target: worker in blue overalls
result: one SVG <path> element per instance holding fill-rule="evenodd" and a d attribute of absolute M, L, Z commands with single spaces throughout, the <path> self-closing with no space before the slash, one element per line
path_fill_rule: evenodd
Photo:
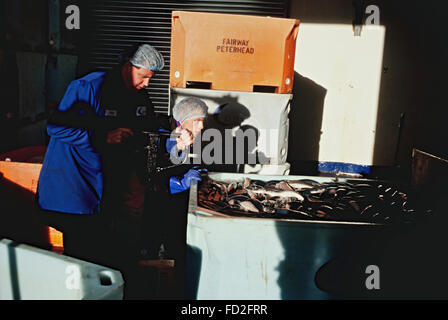
<path fill-rule="evenodd" d="M 114 264 L 108 259 L 116 256 L 121 244 L 114 238 L 112 231 L 116 223 L 116 213 L 124 210 L 133 215 L 139 216 L 143 211 L 145 184 L 138 179 L 138 166 L 141 162 L 140 155 L 135 152 L 135 136 L 142 130 L 157 130 L 159 126 L 150 100 L 144 89 L 148 86 L 152 77 L 164 67 L 164 60 L 161 54 L 153 47 L 147 44 L 133 47 L 121 55 L 120 65 L 109 72 L 94 72 L 71 82 L 57 109 L 48 121 L 47 130 L 50 140 L 40 175 L 36 199 L 43 222 L 63 232 L 64 250 L 66 254 L 86 260 L 107 265 Z"/>

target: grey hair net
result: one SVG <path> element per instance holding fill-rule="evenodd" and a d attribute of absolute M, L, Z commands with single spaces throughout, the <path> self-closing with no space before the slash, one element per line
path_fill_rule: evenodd
<path fill-rule="evenodd" d="M 148 44 L 141 44 L 143 45 L 134 46 L 130 49 L 120 55 L 120 62 L 123 63 L 129 61 L 133 66 L 144 68 L 153 71 L 159 71 L 163 69 L 164 65 L 164 59 L 160 52 L 152 46 Z"/>
<path fill-rule="evenodd" d="M 204 118 L 207 116 L 208 108 L 207 106 L 201 99 L 193 97 L 185 98 L 176 104 L 173 109 L 173 117 L 181 123 L 188 120 L 192 120 L 200 118 Z"/>

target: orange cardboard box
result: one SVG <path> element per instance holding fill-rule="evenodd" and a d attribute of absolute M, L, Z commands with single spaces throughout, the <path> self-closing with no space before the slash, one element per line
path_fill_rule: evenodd
<path fill-rule="evenodd" d="M 293 85 L 295 50 L 300 20 L 292 19 L 239 15 L 192 12 L 172 11 L 171 51 L 170 62 L 170 86 L 178 88 L 199 88 L 217 90 L 281 93 L 291 93 Z"/>

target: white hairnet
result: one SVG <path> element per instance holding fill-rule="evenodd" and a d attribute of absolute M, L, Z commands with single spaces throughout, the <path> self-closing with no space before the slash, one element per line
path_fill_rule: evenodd
<path fill-rule="evenodd" d="M 152 71 L 159 71 L 163 69 L 164 65 L 164 59 L 162 55 L 152 46 L 147 44 L 144 44 L 139 46 L 135 52 L 129 59 L 130 63 L 135 66 L 151 70 Z"/>
<path fill-rule="evenodd" d="M 192 120 L 200 118 L 204 118 L 207 116 L 208 108 L 206 104 L 201 100 L 197 98 L 193 97 L 185 98 L 176 104 L 173 109 L 173 117 L 178 121 L 182 123 L 183 122 L 188 120 Z"/>

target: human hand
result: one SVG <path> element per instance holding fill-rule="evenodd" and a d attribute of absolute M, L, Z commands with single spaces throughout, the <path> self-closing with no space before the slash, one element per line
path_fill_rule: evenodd
<path fill-rule="evenodd" d="M 111 144 L 119 144 L 125 142 L 129 137 L 134 135 L 132 130 L 128 128 L 119 128 L 108 132 L 107 135 L 106 139 L 106 143 Z"/>
<path fill-rule="evenodd" d="M 176 133 L 180 133 L 180 135 L 177 139 L 176 137 L 177 149 L 181 151 L 182 151 L 186 148 L 192 144 L 193 144 L 194 140 L 192 133 L 187 129 L 181 128 L 182 127 L 177 127 L 175 131 Z"/>

